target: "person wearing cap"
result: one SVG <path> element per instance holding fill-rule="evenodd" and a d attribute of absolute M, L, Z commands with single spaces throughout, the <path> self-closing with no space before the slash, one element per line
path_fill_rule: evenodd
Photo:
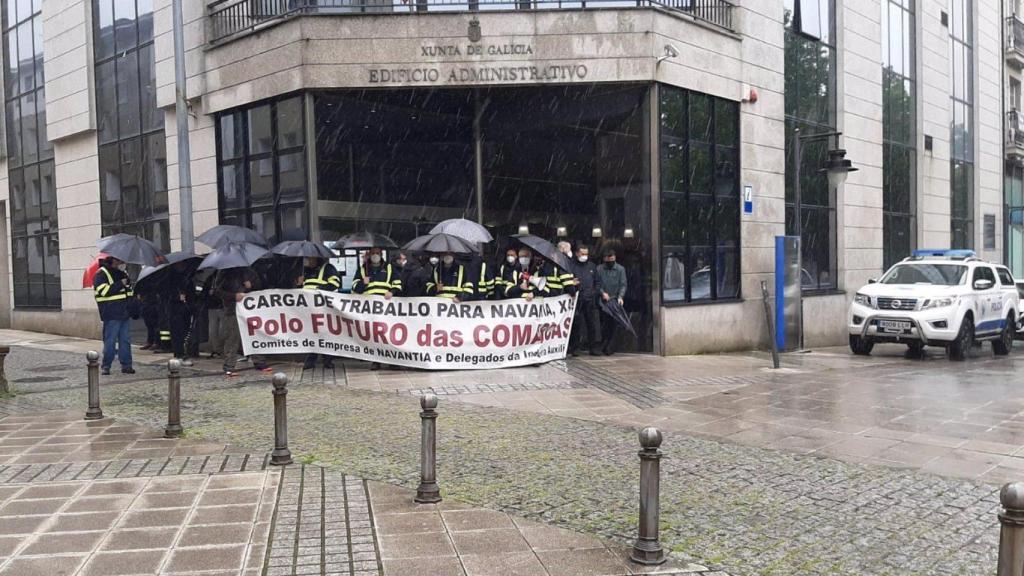
<path fill-rule="evenodd" d="M 475 292 L 474 283 L 463 265 L 455 261 L 454 253 L 449 252 L 442 255 L 439 262 L 434 269 L 431 279 L 427 284 L 427 295 L 448 299 L 458 302 L 472 299 Z"/>
<path fill-rule="evenodd" d="M 121 372 L 125 374 L 134 374 L 131 346 L 131 319 L 129 304 L 134 295 L 131 282 L 125 271 L 125 262 L 113 257 L 109 257 L 103 260 L 93 279 L 94 296 L 103 326 L 103 340 L 104 344 L 101 368 L 103 375 L 109 375 L 115 354 L 118 358 L 121 366 Z"/>
<path fill-rule="evenodd" d="M 402 279 L 391 264 L 384 261 L 382 255 L 382 250 L 376 247 L 369 249 L 364 262 L 360 267 L 357 275 L 352 284 L 352 292 L 369 296 L 376 295 L 389 299 L 402 291 Z"/>
<path fill-rule="evenodd" d="M 523 298 L 530 301 L 537 296 L 550 296 L 550 289 L 547 284 L 547 278 L 550 274 L 549 269 L 540 258 L 536 258 L 531 249 L 524 247 L 519 249 L 517 265 L 512 277 L 512 282 L 506 286 L 505 294 L 507 298 Z"/>
<path fill-rule="evenodd" d="M 601 299 L 606 302 L 616 299 L 619 305 L 623 305 L 627 289 L 627 276 L 624 267 L 616 262 L 616 253 L 614 249 L 609 249 L 604 252 L 603 259 L 603 265 L 598 268 L 601 285 Z M 618 328 L 618 322 L 608 314 L 601 314 L 601 319 L 603 350 L 605 355 L 611 355 L 615 353 L 615 338 Z"/>
<path fill-rule="evenodd" d="M 303 261 L 303 275 L 296 279 L 296 283 L 301 286 L 304 290 L 337 292 L 342 284 L 336 268 L 327 259 L 316 257 L 305 257 Z M 304 360 L 303 370 L 309 370 L 315 368 L 317 359 L 321 358 L 324 369 L 333 369 L 333 359 L 330 355 L 316 354 L 308 354 Z"/>

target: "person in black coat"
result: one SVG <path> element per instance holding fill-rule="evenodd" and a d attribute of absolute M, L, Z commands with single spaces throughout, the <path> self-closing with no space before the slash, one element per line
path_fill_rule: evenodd
<path fill-rule="evenodd" d="M 426 295 L 426 285 L 430 278 L 430 268 L 424 265 L 409 254 L 403 251 L 398 254 L 393 263 L 394 267 L 400 271 L 400 277 L 403 289 L 399 295 L 403 297 L 421 297 Z"/>
<path fill-rule="evenodd" d="M 599 300 L 602 290 L 601 279 L 595 264 L 589 261 L 589 247 L 585 245 L 578 245 L 576 253 L 576 257 L 571 271 L 577 281 L 575 287 L 577 298 L 572 333 L 568 352 L 575 357 L 581 347 L 584 331 L 587 337 L 587 344 L 591 355 L 600 355 L 601 351 L 599 338 L 600 330 L 600 321 Z"/>

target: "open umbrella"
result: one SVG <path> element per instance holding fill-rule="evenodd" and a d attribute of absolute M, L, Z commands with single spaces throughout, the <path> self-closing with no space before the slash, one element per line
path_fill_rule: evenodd
<path fill-rule="evenodd" d="M 92 288 L 94 279 L 95 276 L 101 266 L 101 261 L 107 258 L 109 256 L 104 253 L 100 253 L 89 265 L 85 270 L 83 274 L 82 285 L 83 288 Z"/>
<path fill-rule="evenodd" d="M 272 253 L 288 257 L 312 257 L 328 259 L 336 257 L 332 251 L 322 244 L 304 240 L 292 240 L 279 243 L 270 249 Z"/>
<path fill-rule="evenodd" d="M 269 252 L 267 248 L 250 243 L 238 242 L 229 242 L 216 249 L 204 258 L 199 266 L 199 270 L 210 268 L 220 270 L 233 268 L 248 267 Z"/>
<path fill-rule="evenodd" d="M 101 238 L 97 243 L 97 247 L 103 252 L 110 256 L 127 263 L 154 266 L 162 262 L 163 256 L 161 251 L 150 241 L 137 236 L 122 233 Z"/>
<path fill-rule="evenodd" d="M 165 256 L 167 263 L 153 267 L 147 266 L 142 269 L 134 285 L 135 293 L 144 294 L 158 291 L 171 275 L 176 273 L 185 276 L 189 276 L 196 272 L 198 267 L 204 258 L 189 251 L 178 251 Z M 176 270 L 174 265 L 180 262 L 184 264 L 182 269 Z"/>
<path fill-rule="evenodd" d="M 211 228 L 196 238 L 196 240 L 216 249 L 229 242 L 238 243 L 247 243 L 267 247 L 267 240 L 257 232 L 251 229 L 233 225 L 218 225 Z"/>
<path fill-rule="evenodd" d="M 636 337 L 636 333 L 627 313 L 617 299 L 613 298 L 606 301 L 601 300 L 600 304 L 602 311 L 613 319 Z"/>
<path fill-rule="evenodd" d="M 369 232 L 358 232 L 343 236 L 337 240 L 334 247 L 338 250 L 349 249 L 362 250 L 376 247 L 383 248 L 397 248 L 397 244 L 389 237 L 385 235 Z"/>
<path fill-rule="evenodd" d="M 560 252 L 555 245 L 544 239 L 530 234 L 517 234 L 510 237 L 515 241 L 531 249 L 538 254 L 565 270 L 569 270 L 572 265 L 568 257 Z"/>
<path fill-rule="evenodd" d="M 429 233 L 434 234 L 443 233 L 453 235 L 473 243 L 484 243 L 493 241 L 494 238 L 486 228 L 480 224 L 464 218 L 444 220 L 436 225 Z"/>
<path fill-rule="evenodd" d="M 475 254 L 477 251 L 476 247 L 470 242 L 462 238 L 449 234 L 440 233 L 436 234 L 429 234 L 418 237 L 407 243 L 402 249 L 419 252 L 442 253 Z"/>

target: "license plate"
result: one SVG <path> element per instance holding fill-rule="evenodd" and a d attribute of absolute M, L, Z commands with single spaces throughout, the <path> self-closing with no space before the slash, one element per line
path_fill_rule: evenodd
<path fill-rule="evenodd" d="M 909 331 L 912 327 L 912 323 L 908 321 L 878 320 L 877 325 L 879 329 L 885 332 L 900 332 Z"/>

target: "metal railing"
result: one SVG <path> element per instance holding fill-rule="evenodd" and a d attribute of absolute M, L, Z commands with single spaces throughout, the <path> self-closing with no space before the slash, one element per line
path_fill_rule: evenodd
<path fill-rule="evenodd" d="M 1020 148 L 1024 148 L 1024 124 L 1022 124 L 1022 116 L 1020 111 L 1014 109 L 1007 112 L 1006 120 L 1007 130 L 1007 144 Z"/>
<path fill-rule="evenodd" d="M 301 14 L 320 15 L 338 15 L 404 13 L 470 12 L 517 10 L 658 7 L 687 14 L 696 19 L 730 31 L 733 29 L 733 3 L 728 0 L 219 0 L 208 5 L 210 43 L 215 44 L 244 33 L 256 30 Z"/>
<path fill-rule="evenodd" d="M 1024 55 L 1024 23 L 1018 15 L 1012 15 L 1006 18 L 1006 39 L 1008 52 L 1014 51 Z"/>

